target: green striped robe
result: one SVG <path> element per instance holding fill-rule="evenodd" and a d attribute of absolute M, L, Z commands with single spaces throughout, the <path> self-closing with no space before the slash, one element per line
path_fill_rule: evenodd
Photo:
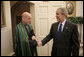
<path fill-rule="evenodd" d="M 26 30 L 22 22 L 20 22 L 17 26 L 15 30 L 15 39 L 14 37 L 15 41 L 14 40 L 15 44 L 15 52 L 16 56 L 31 56 L 30 45 L 29 47 L 28 36 Z"/>

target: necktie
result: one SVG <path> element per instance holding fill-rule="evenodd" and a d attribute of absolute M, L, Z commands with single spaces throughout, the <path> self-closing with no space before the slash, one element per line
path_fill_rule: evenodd
<path fill-rule="evenodd" d="M 61 23 L 59 29 L 58 34 L 58 38 L 60 38 L 61 37 L 62 25 Z"/>

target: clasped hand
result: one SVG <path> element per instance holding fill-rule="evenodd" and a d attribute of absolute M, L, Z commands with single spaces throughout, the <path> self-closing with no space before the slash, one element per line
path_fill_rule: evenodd
<path fill-rule="evenodd" d="M 38 47 L 41 47 L 42 46 L 42 42 L 39 40 L 37 40 L 35 36 L 32 36 L 32 40 L 36 40 L 37 42 Z"/>
<path fill-rule="evenodd" d="M 38 47 L 41 47 L 42 46 L 42 42 L 39 40 L 37 41 Z"/>

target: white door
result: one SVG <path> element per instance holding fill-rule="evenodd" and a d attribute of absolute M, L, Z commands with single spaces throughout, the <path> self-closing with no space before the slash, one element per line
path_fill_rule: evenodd
<path fill-rule="evenodd" d="M 62 1 L 63 2 L 57 1 L 55 2 L 49 2 L 39 3 L 35 4 L 35 30 L 36 28 L 35 32 L 36 30 L 36 35 L 39 40 L 42 40 L 43 39 L 49 34 L 51 26 L 52 23 L 57 22 L 55 15 L 56 17 L 55 13 L 56 15 L 56 9 L 60 7 L 64 7 L 65 5 L 66 4 Z M 53 41 L 52 40 L 48 42 L 48 43 L 41 47 L 37 47 L 38 52 L 38 56 L 50 56 L 51 55 L 52 45 Z"/>

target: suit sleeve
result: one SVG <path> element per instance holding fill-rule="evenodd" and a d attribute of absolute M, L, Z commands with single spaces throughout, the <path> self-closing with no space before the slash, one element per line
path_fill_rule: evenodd
<path fill-rule="evenodd" d="M 53 38 L 53 26 L 52 24 L 50 31 L 50 32 L 42 41 L 42 45 L 44 45 Z"/>
<path fill-rule="evenodd" d="M 79 36 L 78 31 L 77 25 L 75 25 L 73 30 L 72 39 L 72 56 L 79 56 L 79 46 L 80 48 L 78 37 Z"/>
<path fill-rule="evenodd" d="M 29 42 L 32 47 L 36 47 L 37 45 L 37 41 L 36 40 L 32 40 L 32 36 L 35 36 L 34 30 L 33 30 L 32 26 L 29 26 L 30 30 L 30 33 L 28 34 L 30 38 Z"/>
<path fill-rule="evenodd" d="M 32 36 L 36 36 L 35 35 L 34 31 L 31 25 L 29 23 L 29 27 L 28 25 L 30 33 L 28 34 L 31 39 Z"/>
<path fill-rule="evenodd" d="M 35 34 L 33 30 L 33 28 L 30 32 L 29 36 L 31 37 L 36 35 Z"/>

